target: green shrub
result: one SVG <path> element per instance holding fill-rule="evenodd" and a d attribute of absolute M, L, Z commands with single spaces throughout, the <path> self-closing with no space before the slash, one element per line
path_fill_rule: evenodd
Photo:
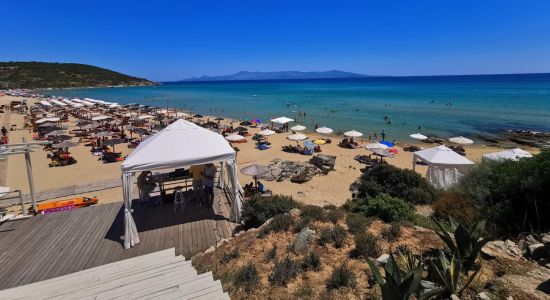
<path fill-rule="evenodd" d="M 304 285 L 307 283 L 304 283 L 304 284 L 298 287 L 294 294 L 296 297 L 301 298 L 306 298 L 308 299 L 312 297 L 314 293 L 314 290 L 308 285 Z"/>
<path fill-rule="evenodd" d="M 242 223 L 241 229 L 246 230 L 246 229 L 259 227 L 269 219 L 277 215 L 287 213 L 290 209 L 300 207 L 300 204 L 290 197 L 283 196 L 261 197 L 259 196 L 244 202 L 242 210 Z"/>
<path fill-rule="evenodd" d="M 285 213 L 285 214 L 278 215 L 274 216 L 268 227 L 273 231 L 277 232 L 281 232 L 286 231 L 289 229 L 292 224 L 292 220 L 290 216 L 290 215 Z"/>
<path fill-rule="evenodd" d="M 378 239 L 371 234 L 367 233 L 355 234 L 355 256 L 366 258 L 371 257 L 377 258 L 381 253 L 381 249 L 378 243 Z"/>
<path fill-rule="evenodd" d="M 243 288 L 248 292 L 258 285 L 260 281 L 258 271 L 253 263 L 250 263 L 242 267 L 238 268 L 233 276 L 233 284 L 238 287 Z"/>
<path fill-rule="evenodd" d="M 347 215 L 346 219 L 346 223 L 350 232 L 350 233 L 355 234 L 365 232 L 366 228 L 370 225 L 371 222 L 368 218 L 361 214 L 355 213 L 351 213 Z"/>
<path fill-rule="evenodd" d="M 381 235 L 383 238 L 390 242 L 392 242 L 398 239 L 401 233 L 401 228 L 400 224 L 396 223 L 390 223 L 392 224 L 388 227 L 382 230 Z"/>
<path fill-rule="evenodd" d="M 383 193 L 388 194 L 393 197 L 397 197 L 403 199 L 408 202 L 416 204 L 431 204 L 436 197 L 435 189 L 420 175 L 414 171 L 406 169 L 401 169 L 388 164 L 380 164 L 368 170 L 361 176 L 357 182 L 352 185 L 352 189 L 358 189 L 357 199 L 364 199 L 373 198 Z"/>
<path fill-rule="evenodd" d="M 288 256 L 281 261 L 275 263 L 274 269 L 270 275 L 269 274 L 268 280 L 271 284 L 279 286 L 285 286 L 293 279 L 298 275 L 301 270 L 300 264 L 293 260 Z"/>
<path fill-rule="evenodd" d="M 368 204 L 362 209 L 367 216 L 374 216 L 379 218 L 386 222 L 396 222 L 408 220 L 412 219 L 414 212 L 414 208 L 408 203 L 401 199 L 393 197 L 387 194 L 380 194 L 374 198 L 368 200 Z"/>
<path fill-rule="evenodd" d="M 315 271 L 319 271 L 321 268 L 321 263 L 319 255 L 315 252 L 309 252 L 304 258 L 302 262 L 302 269 L 305 271 L 311 270 Z"/>
<path fill-rule="evenodd" d="M 442 193 L 438 200 L 435 201 L 432 205 L 435 217 L 443 219 L 449 217 L 461 223 L 470 224 L 476 221 L 479 217 L 479 212 L 477 209 L 475 204 L 471 200 L 460 194 L 456 192 L 451 191 Z"/>
<path fill-rule="evenodd" d="M 221 264 L 225 264 L 234 259 L 236 259 L 240 257 L 240 254 L 238 248 L 234 248 L 234 249 L 230 251 L 225 253 L 221 256 L 220 261 Z"/>
<path fill-rule="evenodd" d="M 275 259 L 276 258 L 277 250 L 277 245 L 273 245 L 273 247 L 267 252 L 266 253 L 264 257 L 264 261 L 267 263 Z"/>
<path fill-rule="evenodd" d="M 321 221 L 323 222 L 327 220 L 326 212 L 325 211 L 322 207 L 314 205 L 304 205 L 300 210 L 300 218 L 308 223 L 312 221 Z"/>
<path fill-rule="evenodd" d="M 338 289 L 344 287 L 352 287 L 352 288 L 356 286 L 356 280 L 355 276 L 348 266 L 344 263 L 339 267 L 335 268 L 332 273 L 327 282 L 326 286 L 327 290 Z"/>
<path fill-rule="evenodd" d="M 321 246 L 325 246 L 330 243 L 332 242 L 333 238 L 332 228 L 322 228 L 319 235 L 319 243 Z"/>
<path fill-rule="evenodd" d="M 328 211 L 335 210 L 339 209 L 335 206 L 336 205 L 331 204 L 326 204 L 328 205 L 324 205 L 323 208 L 324 209 Z"/>
<path fill-rule="evenodd" d="M 543 149 L 541 153 L 529 158 L 524 158 L 517 161 L 506 160 L 499 162 L 482 162 L 471 169 L 456 185 L 456 191 L 473 202 L 483 214 L 483 218 L 487 220 L 487 229 L 493 237 L 510 236 L 516 236 L 519 232 L 529 231 L 546 232 L 550 230 L 550 203 L 549 199 L 550 191 L 550 149 Z"/>
<path fill-rule="evenodd" d="M 335 210 L 329 210 L 326 215 L 327 215 L 327 217 L 332 223 L 336 224 L 339 220 L 343 218 L 345 214 L 342 210 L 338 209 L 333 209 Z"/>
<path fill-rule="evenodd" d="M 341 248 L 344 246 L 346 237 L 347 235 L 345 229 L 341 226 L 337 225 L 333 228 L 332 232 L 333 242 L 335 248 Z"/>

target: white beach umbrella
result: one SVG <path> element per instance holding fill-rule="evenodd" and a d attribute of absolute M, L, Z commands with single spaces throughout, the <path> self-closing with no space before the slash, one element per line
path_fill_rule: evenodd
<path fill-rule="evenodd" d="M 293 122 L 295 120 L 287 117 L 280 117 L 278 118 L 272 119 L 271 122 L 272 122 L 280 124 L 285 124 L 289 122 Z"/>
<path fill-rule="evenodd" d="M 290 130 L 295 131 L 302 131 L 306 129 L 306 127 L 301 125 L 296 125 L 292 127 L 291 126 Z"/>
<path fill-rule="evenodd" d="M 382 144 L 378 142 L 374 142 L 376 143 L 372 143 L 365 146 L 365 148 L 369 150 L 376 149 L 386 149 L 390 148 L 386 145 Z"/>
<path fill-rule="evenodd" d="M 263 136 L 269 136 L 275 134 L 276 132 L 272 130 L 268 129 L 264 129 L 257 133 Z"/>
<path fill-rule="evenodd" d="M 353 130 L 346 132 L 343 134 L 348 137 L 359 137 L 363 136 L 363 133 Z"/>
<path fill-rule="evenodd" d="M 296 141 L 299 141 L 307 139 L 307 136 L 303 134 L 299 133 L 295 133 L 297 134 L 294 134 L 287 136 L 287 140 L 288 139 Z"/>
<path fill-rule="evenodd" d="M 334 131 L 330 128 L 326 127 L 321 127 L 316 129 L 316 132 L 323 134 L 329 134 L 333 132 Z"/>
<path fill-rule="evenodd" d="M 233 135 L 229 135 L 225 137 L 227 141 L 233 142 L 240 141 L 245 139 L 245 137 L 237 134 L 231 134 Z"/>
<path fill-rule="evenodd" d="M 449 142 L 450 141 L 454 143 L 467 145 L 475 143 L 473 141 L 473 140 L 463 137 L 464 136 L 461 136 L 457 137 L 449 138 Z"/>
<path fill-rule="evenodd" d="M 428 139 L 428 137 L 419 133 L 415 133 L 415 134 L 408 135 L 412 138 L 418 140 L 424 140 Z"/>
<path fill-rule="evenodd" d="M 111 116 L 101 115 L 97 115 L 99 116 L 95 116 L 90 120 L 95 121 L 99 121 L 103 120 L 112 119 L 112 117 Z"/>
<path fill-rule="evenodd" d="M 379 156 L 384 157 L 394 157 L 394 154 L 390 153 L 387 149 L 375 148 L 373 149 L 369 149 L 370 151 Z"/>
<path fill-rule="evenodd" d="M 155 118 L 154 116 L 150 115 L 145 114 L 147 115 L 142 115 L 137 117 L 138 119 L 143 120 L 147 119 L 151 119 Z"/>

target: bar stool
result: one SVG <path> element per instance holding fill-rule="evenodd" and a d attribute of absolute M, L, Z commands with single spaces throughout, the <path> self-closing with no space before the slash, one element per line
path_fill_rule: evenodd
<path fill-rule="evenodd" d="M 176 210 L 178 205 L 180 205 L 183 213 L 185 205 L 185 200 L 183 192 L 184 191 L 178 190 L 174 192 L 174 213 Z"/>

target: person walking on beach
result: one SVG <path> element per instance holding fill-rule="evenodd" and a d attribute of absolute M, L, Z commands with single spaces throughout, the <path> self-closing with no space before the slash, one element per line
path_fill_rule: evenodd
<path fill-rule="evenodd" d="M 381 133 L 381 139 L 384 140 L 385 140 L 386 135 L 385 130 L 382 130 Z"/>
<path fill-rule="evenodd" d="M 204 166 L 202 165 L 194 165 L 190 167 L 190 172 L 192 176 L 192 180 L 193 192 L 195 200 L 200 201 L 198 202 L 202 201 L 203 195 L 203 181 L 202 183 L 203 178 Z"/>
<path fill-rule="evenodd" d="M 209 206 L 213 204 L 214 196 L 214 187 L 215 177 L 217 170 L 214 164 L 210 163 L 208 164 L 207 164 L 203 173 L 203 177 L 202 181 L 204 188 L 204 193 L 206 198 L 206 202 Z"/>
<path fill-rule="evenodd" d="M 8 132 L 8 130 L 4 127 L 6 126 L 2 126 L 1 131 L 2 136 L 6 137 Z"/>

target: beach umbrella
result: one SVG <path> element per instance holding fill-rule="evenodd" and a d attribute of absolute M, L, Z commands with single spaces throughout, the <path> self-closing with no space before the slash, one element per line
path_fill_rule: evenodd
<path fill-rule="evenodd" d="M 99 116 L 95 116 L 90 119 L 93 121 L 100 121 L 109 119 L 113 119 L 112 118 L 111 116 L 101 115 L 97 115 Z"/>
<path fill-rule="evenodd" d="M 258 123 L 262 123 L 263 122 L 259 119 L 253 119 L 252 122 L 258 124 Z"/>
<path fill-rule="evenodd" d="M 346 132 L 343 134 L 348 137 L 359 137 L 363 136 L 363 133 L 353 130 Z"/>
<path fill-rule="evenodd" d="M 296 125 L 292 127 L 291 126 L 290 130 L 295 131 L 302 131 L 306 129 L 306 127 L 301 125 Z"/>
<path fill-rule="evenodd" d="M 200 114 L 196 114 L 192 116 L 195 118 L 203 118 L 204 116 Z"/>
<path fill-rule="evenodd" d="M 321 127 L 316 129 L 316 132 L 323 134 L 329 134 L 333 132 L 334 131 L 330 128 L 326 127 Z"/>
<path fill-rule="evenodd" d="M 307 140 L 308 141 L 304 141 L 304 146 L 311 149 L 311 148 L 315 148 L 315 144 L 311 141 Z"/>
<path fill-rule="evenodd" d="M 390 148 L 386 145 L 377 142 L 366 145 L 365 147 L 367 150 L 378 149 L 385 149 Z"/>
<path fill-rule="evenodd" d="M 141 135 L 148 134 L 148 130 L 144 128 L 139 127 L 135 127 L 132 129 L 132 133 L 133 132 L 137 133 Z"/>
<path fill-rule="evenodd" d="M 90 123 L 86 125 L 81 128 L 84 129 L 89 130 L 97 128 L 100 125 L 96 123 Z"/>
<path fill-rule="evenodd" d="M 249 130 L 245 127 L 240 126 L 236 128 L 233 130 L 236 132 L 246 132 Z"/>
<path fill-rule="evenodd" d="M 257 133 L 263 136 L 269 136 L 275 134 L 276 132 L 272 130 L 268 129 L 264 129 Z"/>
<path fill-rule="evenodd" d="M 220 117 L 215 118 L 216 121 L 220 121 L 224 120 L 224 118 Z"/>
<path fill-rule="evenodd" d="M 49 137 L 51 136 L 55 136 L 66 135 L 67 131 L 63 130 L 56 130 L 52 131 L 46 134 L 45 136 Z"/>
<path fill-rule="evenodd" d="M 307 139 L 307 136 L 303 134 L 299 133 L 295 133 L 297 134 L 294 134 L 287 136 L 287 140 L 288 139 L 296 141 L 299 141 Z"/>
<path fill-rule="evenodd" d="M 415 134 L 408 135 L 412 138 L 418 140 L 424 140 L 428 139 L 428 137 L 419 133 L 415 133 Z"/>
<path fill-rule="evenodd" d="M 44 128 L 48 127 L 52 127 L 61 128 L 55 123 L 43 123 L 45 124 L 40 124 L 39 127 Z"/>
<path fill-rule="evenodd" d="M 474 143 L 473 140 L 466 138 L 462 136 L 457 137 L 449 138 L 449 142 L 450 141 L 454 143 L 466 145 L 472 144 Z"/>
<path fill-rule="evenodd" d="M 112 136 L 112 133 L 106 131 L 103 131 L 95 133 L 95 137 L 107 137 Z"/>
<path fill-rule="evenodd" d="M 55 144 L 51 147 L 58 149 L 74 147 L 80 145 L 77 143 L 69 140 L 65 140 L 65 141 Z"/>
<path fill-rule="evenodd" d="M 380 156 L 381 157 L 394 157 L 394 154 L 390 153 L 388 150 L 388 149 L 375 148 L 373 149 L 368 149 L 376 155 Z"/>
<path fill-rule="evenodd" d="M 320 139 L 316 139 L 318 140 L 314 140 L 313 143 L 317 145 L 323 145 L 327 143 L 326 140 Z"/>
<path fill-rule="evenodd" d="M 272 119 L 271 122 L 281 124 L 285 124 L 289 122 L 293 122 L 295 120 L 287 117 L 280 117 L 278 118 Z"/>
<path fill-rule="evenodd" d="M 52 140 L 56 142 L 67 140 L 71 140 L 72 138 L 72 136 L 66 135 L 57 135 L 59 136 L 54 136 L 53 135 Z"/>
<path fill-rule="evenodd" d="M 79 126 L 83 126 L 87 125 L 91 123 L 91 121 L 82 119 L 80 119 L 76 121 L 75 124 Z"/>
<path fill-rule="evenodd" d="M 249 126 L 253 125 L 253 123 L 249 121 L 244 121 L 242 122 L 238 125 L 245 126 Z"/>
<path fill-rule="evenodd" d="M 115 152 L 115 145 L 117 144 L 121 144 L 125 142 L 123 139 L 108 139 L 110 140 L 105 140 L 102 145 L 113 146 L 113 152 Z"/>
<path fill-rule="evenodd" d="M 380 144 L 386 145 L 388 147 L 394 147 L 395 145 L 391 142 L 383 140 L 379 142 L 381 143 Z"/>
<path fill-rule="evenodd" d="M 257 187 L 257 177 L 271 172 L 270 168 L 266 166 L 255 164 L 242 168 L 240 171 L 243 175 L 251 176 L 255 179 L 254 180 Z"/>
<path fill-rule="evenodd" d="M 231 142 L 241 141 L 245 139 L 245 137 L 237 134 L 231 134 L 233 135 L 229 135 L 225 137 L 226 139 L 227 140 Z"/>

